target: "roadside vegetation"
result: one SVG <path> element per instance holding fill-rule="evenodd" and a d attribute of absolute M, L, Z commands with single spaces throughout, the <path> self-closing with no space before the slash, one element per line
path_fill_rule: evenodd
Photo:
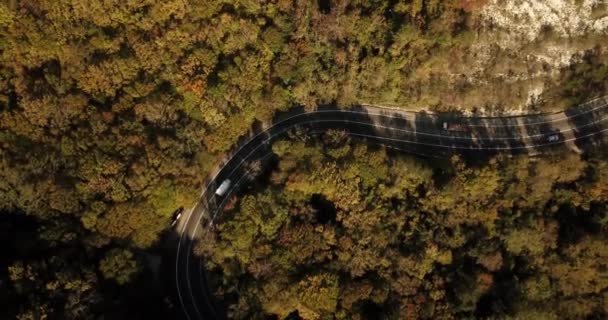
<path fill-rule="evenodd" d="M 482 160 L 455 157 L 444 161 L 422 159 L 354 141 L 339 132 L 330 132 L 319 142 L 279 141 L 272 147 L 279 160 L 269 180 L 240 196 L 236 205 L 223 212 L 220 224 L 200 241 L 198 250 L 210 270 L 217 272 L 224 281 L 217 291 L 232 301 L 230 316 L 236 319 L 260 319 L 272 314 L 282 319 L 296 314 L 305 319 L 597 319 L 607 317 L 608 214 L 606 210 L 608 203 L 608 164 L 603 153 L 584 159 L 574 153 L 533 160 L 525 156 L 511 158 L 500 156 Z"/>

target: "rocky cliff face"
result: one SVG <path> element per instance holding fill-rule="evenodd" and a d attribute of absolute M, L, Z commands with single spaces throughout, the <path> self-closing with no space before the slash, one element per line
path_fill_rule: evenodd
<path fill-rule="evenodd" d="M 502 37 L 498 43 L 506 47 L 511 47 L 513 43 L 525 41 L 536 41 L 541 35 L 549 29 L 561 38 L 569 38 L 586 35 L 591 33 L 606 34 L 608 30 L 608 18 L 606 10 L 606 2 L 599 0 L 585 0 L 581 1 L 567 0 L 525 0 L 507 1 L 493 0 L 481 10 L 481 16 L 487 27 L 500 32 Z"/>
<path fill-rule="evenodd" d="M 488 90 L 501 90 L 511 97 L 506 100 L 507 107 L 522 111 L 544 96 L 548 99 L 546 92 L 551 86 L 558 86 L 564 69 L 579 62 L 587 51 L 594 49 L 601 55 L 606 52 L 605 48 L 608 41 L 608 2 L 601 0 L 515 0 L 511 1 L 491 0 L 473 15 L 473 19 L 479 26 L 476 41 L 471 45 L 467 61 L 454 71 L 465 74 L 467 79 L 472 83 L 483 86 L 493 83 L 496 88 Z M 557 104 L 543 107 L 546 109 L 557 109 L 564 106 Z"/>

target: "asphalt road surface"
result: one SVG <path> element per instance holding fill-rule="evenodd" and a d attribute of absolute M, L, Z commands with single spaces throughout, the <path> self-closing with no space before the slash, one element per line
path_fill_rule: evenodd
<path fill-rule="evenodd" d="M 193 249 L 198 239 L 213 226 L 219 212 L 234 193 L 251 178 L 248 172 L 251 163 L 258 161 L 264 162 L 272 155 L 271 146 L 274 140 L 287 136 L 314 136 L 331 129 L 345 130 L 349 135 L 374 143 L 428 157 L 446 157 L 456 153 L 473 156 L 477 154 L 487 156 L 497 153 L 524 154 L 539 156 L 568 148 L 574 152 L 582 153 L 600 144 L 608 128 L 608 97 L 603 97 L 558 113 L 519 116 L 493 117 L 464 116 L 451 113 L 435 113 L 415 112 L 370 106 L 362 106 L 344 110 L 334 107 L 322 107 L 314 111 L 294 110 L 277 116 L 272 124 L 252 129 L 249 135 L 243 138 L 215 171 L 209 174 L 195 207 L 185 210 L 175 228 L 175 237 L 164 263 L 170 266 L 172 275 L 168 279 L 174 290 L 174 299 L 184 319 L 226 319 L 225 309 L 210 291 L 208 274 L 204 270 L 201 259 L 193 254 Z M 227 178 L 233 183 L 225 196 L 215 196 L 215 190 Z"/>

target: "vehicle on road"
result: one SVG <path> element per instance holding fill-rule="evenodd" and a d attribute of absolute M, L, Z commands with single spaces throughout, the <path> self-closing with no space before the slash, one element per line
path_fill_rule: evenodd
<path fill-rule="evenodd" d="M 173 219 L 171 225 L 171 227 L 175 226 L 175 225 L 179 220 L 180 219 L 184 209 L 183 207 L 179 207 L 173 214 Z"/>
<path fill-rule="evenodd" d="M 548 142 L 556 142 L 560 140 L 559 136 L 556 134 L 552 134 L 547 137 Z"/>
<path fill-rule="evenodd" d="M 442 127 L 443 130 L 447 132 L 464 132 L 468 131 L 468 128 L 460 123 L 454 122 L 443 122 Z"/>
<path fill-rule="evenodd" d="M 229 179 L 225 179 L 216 190 L 215 193 L 218 196 L 222 196 L 226 194 L 231 185 L 231 181 Z"/>

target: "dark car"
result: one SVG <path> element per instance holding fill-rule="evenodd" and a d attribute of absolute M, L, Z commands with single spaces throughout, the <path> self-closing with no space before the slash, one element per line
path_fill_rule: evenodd
<path fill-rule="evenodd" d="M 173 214 L 173 218 L 172 220 L 171 227 L 172 227 L 177 223 L 181 216 L 183 212 L 184 208 L 183 207 L 179 207 Z"/>

